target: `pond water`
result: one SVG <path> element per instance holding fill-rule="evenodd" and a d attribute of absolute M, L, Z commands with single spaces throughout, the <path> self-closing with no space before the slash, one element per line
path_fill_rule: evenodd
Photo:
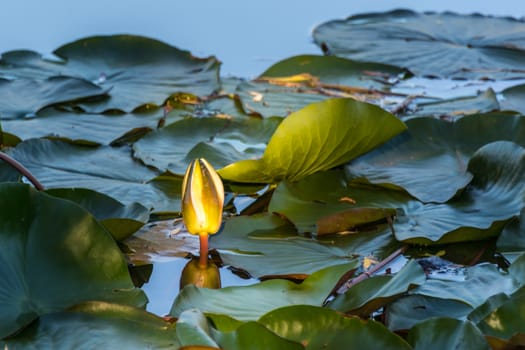
<path fill-rule="evenodd" d="M 18 49 L 31 49 L 45 54 L 66 43 L 91 35 L 128 34 L 148 36 L 189 51 L 198 56 L 216 55 L 222 62 L 221 74 L 250 78 L 258 75 L 273 63 L 290 56 L 307 53 L 321 53 L 312 42 L 310 32 L 316 25 L 328 20 L 342 18 L 359 13 L 391 10 L 397 8 L 407 8 L 419 11 L 452 11 L 466 14 L 475 12 L 483 14 L 520 17 L 525 16 L 525 7 L 521 0 L 480 1 L 476 0 L 439 0 L 411 1 L 371 0 L 356 2 L 337 0 L 313 1 L 283 0 L 267 0 L 263 2 L 202 0 L 186 1 L 160 0 L 149 2 L 138 0 L 115 1 L 97 0 L 78 2 L 63 0 L 29 0 L 5 2 L 0 13 L 0 52 Z M 180 272 L 187 260 L 179 258 L 156 261 L 150 281 L 144 288 L 150 299 L 149 310 L 158 314 L 166 314 L 177 294 Z M 253 280 L 241 280 L 224 268 L 220 273 L 224 285 L 253 283 Z M 460 88 L 481 89 L 480 86 L 465 85 Z M 451 87 L 447 85 L 441 97 L 446 97 Z M 456 84 L 444 81 L 443 84 Z"/>
<path fill-rule="evenodd" d="M 159 0 L 148 2 L 141 0 L 93 0 L 80 2 L 63 0 L 5 1 L 0 12 L 0 52 L 16 49 L 27 48 L 43 53 L 49 53 L 63 44 L 88 36 L 128 33 L 152 37 L 189 51 L 198 56 L 216 55 L 223 63 L 222 74 L 249 78 L 255 76 L 276 61 L 294 55 L 308 53 L 321 53 L 311 41 L 310 32 L 316 25 L 328 20 L 342 18 L 356 13 L 386 11 L 397 8 L 407 8 L 419 11 L 452 11 L 460 13 L 474 13 L 520 17 L 525 16 L 525 7 L 521 0 L 480 1 L 476 0 L 427 0 L 423 1 L 407 0 L 378 0 L 356 1 L 331 0 L 319 1 L 278 0 L 252 1 L 231 0 L 227 1 L 203 0 L 185 1 Z"/>

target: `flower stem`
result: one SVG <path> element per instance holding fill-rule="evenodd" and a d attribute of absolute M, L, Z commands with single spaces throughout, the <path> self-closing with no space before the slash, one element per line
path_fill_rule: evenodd
<path fill-rule="evenodd" d="M 208 264 L 208 234 L 206 233 L 200 233 L 199 236 L 200 245 L 199 266 L 202 268 L 206 268 Z"/>
<path fill-rule="evenodd" d="M 44 190 L 44 186 L 35 178 L 31 172 L 20 163 L 13 158 L 2 152 L 0 152 L 0 159 L 4 161 L 19 172 L 21 174 L 27 178 L 33 185 L 36 189 L 40 191 Z"/>

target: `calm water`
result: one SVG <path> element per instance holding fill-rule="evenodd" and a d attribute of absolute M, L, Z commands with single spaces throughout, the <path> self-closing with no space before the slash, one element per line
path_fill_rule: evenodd
<path fill-rule="evenodd" d="M 297 54 L 320 52 L 311 42 L 310 33 L 314 26 L 330 19 L 343 18 L 356 13 L 390 10 L 396 8 L 408 8 L 420 11 L 442 11 L 449 10 L 461 13 L 477 13 L 521 17 L 525 16 L 525 3 L 521 0 L 437 0 L 413 1 L 374 0 L 358 1 L 336 0 L 313 1 L 309 0 L 273 0 L 255 1 L 227 0 L 223 1 L 211 0 L 180 1 L 176 0 L 91 0 L 85 1 L 63 0 L 26 0 L 10 1 L 4 0 L 0 14 L 0 52 L 16 49 L 27 48 L 47 54 L 61 45 L 83 37 L 99 34 L 136 34 L 156 38 L 183 49 L 189 50 L 197 56 L 215 55 L 223 62 L 222 74 L 246 77 L 253 77 L 278 60 Z"/>

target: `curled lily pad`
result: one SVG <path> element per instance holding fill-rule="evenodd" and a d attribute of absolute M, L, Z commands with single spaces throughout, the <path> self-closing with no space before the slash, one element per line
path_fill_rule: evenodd
<path fill-rule="evenodd" d="M 15 51 L 2 54 L 0 65 L 0 74 L 16 77 L 45 77 L 63 75 L 82 78 L 110 90 L 110 98 L 94 103 L 83 103 L 80 107 L 89 112 L 99 113 L 110 110 L 130 112 L 146 104 L 160 106 L 172 93 L 183 92 L 199 95 L 209 95 L 219 87 L 218 77 L 219 61 L 212 57 L 203 59 L 196 58 L 189 53 L 159 41 L 143 37 L 130 35 L 115 35 L 111 36 L 98 36 L 81 39 L 63 46 L 53 52 L 60 60 L 49 60 L 34 52 L 28 51 Z"/>
<path fill-rule="evenodd" d="M 441 13 L 418 13 L 407 10 L 396 10 L 383 13 L 369 13 L 352 16 L 344 20 L 334 20 L 326 22 L 316 27 L 313 32 L 314 41 L 328 53 L 363 61 L 371 61 L 405 67 L 417 75 L 424 75 L 455 78 L 478 79 L 482 78 L 507 79 L 525 76 L 525 22 L 508 17 L 487 17 L 476 14 L 470 15 L 461 15 L 449 12 Z"/>
<path fill-rule="evenodd" d="M 133 286 L 124 257 L 113 239 L 101 225 L 91 215 L 76 204 L 38 192 L 28 185 L 15 183 L 0 183 L 1 202 L 0 241 L 0 310 L 2 317 L 0 321 L 0 338 L 5 337 L 26 326 L 41 315 L 52 312 L 56 312 L 80 302 L 90 300 L 110 301 L 131 305 L 142 306 L 146 303 L 144 294 Z"/>
<path fill-rule="evenodd" d="M 385 142 L 405 129 L 405 125 L 398 119 L 389 113 L 376 106 L 350 99 L 330 99 L 325 101 L 311 104 L 287 117 L 279 126 L 273 134 L 261 159 L 253 160 L 243 160 L 229 165 L 219 170 L 219 174 L 226 180 L 241 182 L 264 183 L 274 183 L 285 179 L 293 182 L 318 171 L 326 170 L 345 163 Z"/>

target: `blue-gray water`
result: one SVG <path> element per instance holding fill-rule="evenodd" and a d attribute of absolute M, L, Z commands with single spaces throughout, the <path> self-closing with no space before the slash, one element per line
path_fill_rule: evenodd
<path fill-rule="evenodd" d="M 190 1 L 168 0 L 89 0 L 85 1 L 71 0 L 26 0 L 10 1 L 4 0 L 0 10 L 0 52 L 16 49 L 27 48 L 47 54 L 61 45 L 83 37 L 99 34 L 137 34 L 155 38 L 191 52 L 198 56 L 216 55 L 223 63 L 222 74 L 246 77 L 253 77 L 278 60 L 297 54 L 320 52 L 311 42 L 310 33 L 314 26 L 330 19 L 343 18 L 356 13 L 390 10 L 396 8 L 407 8 L 419 11 L 454 11 L 460 13 L 477 13 L 521 17 L 525 16 L 525 5 L 522 0 L 501 0 L 497 1 L 477 0 L 397 0 L 373 0 L 359 1 L 337 0 L 271 0 L 257 1 L 235 0 L 196 0 Z"/>

